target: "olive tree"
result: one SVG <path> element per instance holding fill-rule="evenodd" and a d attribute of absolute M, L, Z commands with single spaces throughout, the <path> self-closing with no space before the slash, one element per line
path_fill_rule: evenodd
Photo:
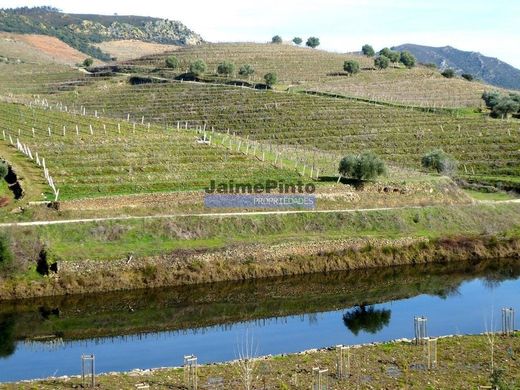
<path fill-rule="evenodd" d="M 179 61 L 176 56 L 170 56 L 165 59 L 165 63 L 166 67 L 173 69 L 174 69 L 178 68 L 179 64 Z"/>
<path fill-rule="evenodd" d="M 362 54 L 368 57 L 373 57 L 375 54 L 375 52 L 372 46 L 368 44 L 366 44 L 362 46 Z"/>
<path fill-rule="evenodd" d="M 320 45 L 320 42 L 319 38 L 315 37 L 309 37 L 307 40 L 306 44 L 308 47 L 315 48 Z"/>
<path fill-rule="evenodd" d="M 280 44 L 282 43 L 282 39 L 281 36 L 277 35 L 276 35 L 272 37 L 271 43 L 276 44 Z"/>
<path fill-rule="evenodd" d="M 268 86 L 272 86 L 272 85 L 276 84 L 277 80 L 277 76 L 275 73 L 271 73 L 271 72 L 264 75 L 265 84 Z"/>
<path fill-rule="evenodd" d="M 207 67 L 206 63 L 203 60 L 199 59 L 191 63 L 189 68 L 189 72 L 193 75 L 195 76 L 199 76 L 206 72 Z"/>
<path fill-rule="evenodd" d="M 302 41 L 303 42 L 302 38 L 298 37 L 294 37 L 296 38 L 293 38 L 292 42 L 297 45 L 301 45 Z"/>
<path fill-rule="evenodd" d="M 83 62 L 83 66 L 85 67 L 89 67 L 93 65 L 94 60 L 91 58 L 86 58 Z"/>
<path fill-rule="evenodd" d="M 374 59 L 374 64 L 376 68 L 380 69 L 384 69 L 388 68 L 390 62 L 389 58 L 383 55 L 380 55 Z"/>
<path fill-rule="evenodd" d="M 232 62 L 226 61 L 224 61 L 217 66 L 217 73 L 219 74 L 228 76 L 233 74 L 235 70 L 235 66 Z"/>
<path fill-rule="evenodd" d="M 253 67 L 249 64 L 244 64 L 246 65 L 242 65 L 239 70 L 239 75 L 242 76 L 248 77 L 255 73 L 255 71 Z"/>
<path fill-rule="evenodd" d="M 360 180 L 371 180 L 387 172 L 386 164 L 378 156 L 371 152 L 364 152 L 358 155 L 350 154 L 345 156 L 340 162 L 338 170 L 340 175 Z"/>
<path fill-rule="evenodd" d="M 400 53 L 400 56 L 399 61 L 408 68 L 411 68 L 415 66 L 416 64 L 416 58 L 408 51 L 404 51 Z"/>
<path fill-rule="evenodd" d="M 421 160 L 421 164 L 423 168 L 435 170 L 439 173 L 450 175 L 456 172 L 458 166 L 458 162 L 452 157 L 446 153 L 441 149 L 434 149 L 423 155 Z"/>
<path fill-rule="evenodd" d="M 455 71 L 452 69 L 451 68 L 447 68 L 441 73 L 444 77 L 448 78 L 452 78 L 455 77 Z"/>
<path fill-rule="evenodd" d="M 345 71 L 351 75 L 358 73 L 360 70 L 360 66 L 358 62 L 354 60 L 347 60 L 346 62 L 345 60 L 343 67 L 344 71 Z"/>

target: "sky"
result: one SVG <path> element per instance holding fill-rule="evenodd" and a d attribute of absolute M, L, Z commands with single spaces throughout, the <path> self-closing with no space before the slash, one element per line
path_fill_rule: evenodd
<path fill-rule="evenodd" d="M 383 47 L 409 43 L 437 46 L 449 45 L 462 50 L 478 51 L 485 55 L 498 58 L 520 69 L 520 52 L 518 48 L 520 33 L 518 26 L 520 19 L 520 0 L 437 0 L 433 1 L 415 0 L 265 0 L 258 1 L 234 0 L 199 0 L 195 1 L 161 0 L 94 0 L 82 1 L 60 0 L 0 0 L 0 7 L 51 5 L 65 12 L 152 16 L 181 21 L 208 41 L 214 42 L 227 41 L 244 41 L 267 42 L 274 35 L 280 35 L 285 41 L 297 36 L 304 38 L 315 35 L 321 39 L 321 49 L 342 52 L 358 51 L 363 44 L 369 43 L 377 50 Z"/>

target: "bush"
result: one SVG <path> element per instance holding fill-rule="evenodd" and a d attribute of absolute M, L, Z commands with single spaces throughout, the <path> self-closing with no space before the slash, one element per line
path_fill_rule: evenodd
<path fill-rule="evenodd" d="M 518 112 L 520 108 L 520 103 L 514 100 L 509 96 L 501 96 L 493 107 L 492 110 L 492 115 L 496 117 L 504 118 L 511 114 Z"/>
<path fill-rule="evenodd" d="M 320 41 L 319 38 L 315 37 L 309 37 L 306 43 L 307 46 L 313 48 L 315 48 L 320 45 Z"/>
<path fill-rule="evenodd" d="M 343 67 L 344 71 L 345 71 L 351 75 L 358 73 L 360 70 L 360 66 L 358 62 L 354 60 L 347 60 L 349 61 L 345 61 Z"/>
<path fill-rule="evenodd" d="M 89 67 L 93 65 L 93 59 L 91 58 L 86 58 L 83 62 L 83 66 L 85 67 Z"/>
<path fill-rule="evenodd" d="M 464 73 L 460 76 L 463 78 L 468 81 L 470 81 L 470 82 L 474 80 L 474 76 L 472 74 Z"/>
<path fill-rule="evenodd" d="M 268 73 L 264 75 L 264 78 L 266 85 L 271 86 L 277 83 L 277 75 L 274 73 Z"/>
<path fill-rule="evenodd" d="M 9 237 L 4 234 L 6 233 L 2 233 L 1 235 L 0 233 L 0 269 L 5 268 L 12 261 L 13 257 L 11 250 Z"/>
<path fill-rule="evenodd" d="M 388 68 L 390 61 L 387 56 L 382 55 L 380 55 L 374 59 L 374 65 L 379 69 L 384 69 Z"/>
<path fill-rule="evenodd" d="M 440 73 L 445 77 L 448 78 L 453 78 L 455 75 L 455 71 L 453 69 L 449 68 Z"/>
<path fill-rule="evenodd" d="M 296 44 L 297 45 L 301 45 L 302 41 L 303 42 L 302 38 L 298 37 L 294 37 L 296 38 L 293 38 L 292 42 Z"/>
<path fill-rule="evenodd" d="M 0 180 L 5 178 L 7 176 L 8 172 L 8 166 L 6 162 L 4 161 L 0 161 Z"/>
<path fill-rule="evenodd" d="M 255 71 L 253 67 L 251 65 L 247 64 L 243 65 L 242 65 L 239 70 L 239 75 L 248 77 L 252 75 Z"/>
<path fill-rule="evenodd" d="M 375 52 L 372 46 L 368 44 L 366 44 L 362 46 L 362 54 L 369 57 L 373 57 L 375 54 Z"/>
<path fill-rule="evenodd" d="M 206 70 L 207 68 L 206 64 L 203 60 L 199 59 L 190 64 L 190 66 L 189 70 L 191 74 L 195 76 L 199 76 L 203 74 Z"/>
<path fill-rule="evenodd" d="M 407 51 L 404 51 L 400 53 L 400 62 L 408 68 L 411 68 L 415 66 L 416 64 L 416 59 L 411 53 Z"/>
<path fill-rule="evenodd" d="M 276 35 L 272 37 L 272 39 L 271 43 L 276 44 L 281 44 L 282 42 L 282 38 L 278 35 Z"/>
<path fill-rule="evenodd" d="M 379 51 L 379 55 L 387 57 L 391 62 L 395 63 L 399 61 L 400 57 L 400 53 L 396 51 L 394 51 L 388 48 L 383 48 L 383 49 Z"/>
<path fill-rule="evenodd" d="M 235 70 L 235 66 L 232 62 L 224 61 L 218 65 L 217 70 L 218 74 L 224 75 L 228 76 L 233 74 Z"/>
<path fill-rule="evenodd" d="M 516 113 L 520 111 L 520 94 L 516 93 L 510 93 L 507 95 L 503 95 L 496 91 L 490 92 L 484 92 L 482 97 L 486 105 L 491 111 L 491 116 L 503 118 L 506 117 L 510 114 Z"/>
<path fill-rule="evenodd" d="M 436 64 L 434 63 L 426 63 L 422 65 L 425 66 L 427 68 L 432 69 L 436 69 L 438 68 Z"/>
<path fill-rule="evenodd" d="M 166 67 L 173 69 L 174 69 L 178 68 L 179 64 L 179 60 L 174 56 L 170 56 L 166 58 L 165 63 Z"/>
<path fill-rule="evenodd" d="M 384 161 L 371 152 L 365 152 L 359 155 L 355 155 L 351 154 L 344 157 L 340 162 L 338 171 L 342 176 L 362 180 L 371 180 L 380 175 L 385 174 L 387 170 Z"/>
<path fill-rule="evenodd" d="M 440 173 L 449 175 L 453 173 L 457 170 L 458 162 L 445 152 L 441 149 L 436 149 L 427 153 L 422 157 L 421 162 L 422 167 L 434 170 Z"/>

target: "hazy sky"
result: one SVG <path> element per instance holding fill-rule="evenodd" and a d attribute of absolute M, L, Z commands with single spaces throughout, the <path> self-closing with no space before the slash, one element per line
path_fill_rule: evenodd
<path fill-rule="evenodd" d="M 319 48 L 343 52 L 359 50 L 362 44 L 370 42 L 376 49 L 406 43 L 413 43 L 437 46 L 450 45 L 463 50 L 479 51 L 486 55 L 496 57 L 520 68 L 520 52 L 517 47 L 520 40 L 520 0 L 437 0 L 433 1 L 417 0 L 272 0 L 253 1 L 241 0 L 200 0 L 196 1 L 158 0 L 95 0 L 81 1 L 59 0 L 0 0 L 0 7 L 51 5 L 64 11 L 76 13 L 129 14 L 160 17 L 181 21 L 209 41 L 268 41 L 276 33 L 288 40 L 295 36 L 318 36 L 323 44 Z"/>

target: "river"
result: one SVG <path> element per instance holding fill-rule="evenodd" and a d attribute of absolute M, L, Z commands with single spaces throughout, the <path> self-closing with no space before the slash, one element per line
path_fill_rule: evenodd
<path fill-rule="evenodd" d="M 182 365 L 184 355 L 195 354 L 200 363 L 227 361 L 237 358 L 237 348 L 246 337 L 252 338 L 258 355 L 288 353 L 340 344 L 346 345 L 413 337 L 413 317 L 419 315 L 427 316 L 428 336 L 485 332 L 492 329 L 500 330 L 502 308 L 520 303 L 520 262 L 512 259 L 469 263 L 431 264 L 318 274 L 259 280 L 221 283 L 151 290 L 0 302 L 0 382 L 55 376 L 80 374 L 81 354 L 95 354 L 97 373 Z"/>

